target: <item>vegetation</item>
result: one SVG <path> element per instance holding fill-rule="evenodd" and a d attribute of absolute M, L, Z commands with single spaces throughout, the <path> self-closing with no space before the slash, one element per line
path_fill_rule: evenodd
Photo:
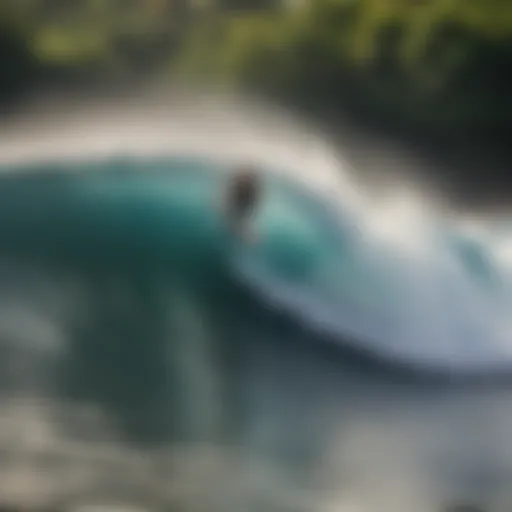
<path fill-rule="evenodd" d="M 476 141 L 506 150 L 512 127 L 512 2 L 507 0 L 273 0 L 13 0 L 3 0 L 5 14 L 0 11 L 0 64 L 10 72 L 0 75 L 0 92 L 16 90 L 39 77 L 103 77 L 118 73 L 144 73 L 166 70 L 193 80 L 219 82 L 270 94 L 294 104 L 315 108 L 353 112 L 359 117 L 438 144 L 468 146 Z"/>
<path fill-rule="evenodd" d="M 368 119 L 437 141 L 466 144 L 476 138 L 506 145 L 512 125 L 512 3 L 504 0 L 316 0 L 278 13 L 263 12 L 231 16 L 220 39 L 203 38 L 202 45 L 196 42 L 188 57 L 201 71 L 209 69 L 212 75 L 287 98 L 356 112 Z"/>

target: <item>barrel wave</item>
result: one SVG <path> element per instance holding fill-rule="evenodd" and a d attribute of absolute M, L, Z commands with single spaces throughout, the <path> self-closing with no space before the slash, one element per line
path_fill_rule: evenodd
<path fill-rule="evenodd" d="M 285 317 L 297 332 L 307 333 L 314 343 L 338 346 L 340 358 L 347 347 L 369 358 L 422 371 L 448 372 L 463 375 L 512 371 L 512 268 L 506 247 L 511 237 L 507 229 L 464 230 L 462 224 L 424 215 L 414 228 L 401 228 L 399 238 L 386 232 L 411 219 L 407 209 L 384 222 L 384 214 L 368 215 L 344 203 L 341 196 L 334 201 L 270 168 L 263 171 L 266 193 L 255 223 L 259 243 L 244 246 L 226 232 L 219 206 L 225 172 L 218 160 L 183 157 L 100 159 L 6 167 L 0 185 L 0 247 L 4 269 L 19 276 L 21 267 L 52 269 L 55 280 L 77 271 L 89 276 L 118 275 L 120 283 L 124 276 L 138 274 L 141 288 L 151 283 L 170 299 L 170 309 L 176 313 L 176 304 L 183 306 L 183 297 L 195 297 L 196 315 L 228 326 L 227 318 L 235 319 L 249 334 L 257 329 L 265 315 Z"/>

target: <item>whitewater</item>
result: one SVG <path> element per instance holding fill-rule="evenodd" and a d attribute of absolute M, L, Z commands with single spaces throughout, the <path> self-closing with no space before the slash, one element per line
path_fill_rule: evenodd
<path fill-rule="evenodd" d="M 380 198 L 371 197 L 354 178 L 355 174 L 326 137 L 301 121 L 274 109 L 196 98 L 193 102 L 180 100 L 165 108 L 132 102 L 129 111 L 115 106 L 86 106 L 70 115 L 56 112 L 43 123 L 20 124 L 4 130 L 0 144 L 2 179 L 0 183 L 0 239 L 4 254 L 64 262 L 110 257 L 122 269 L 133 259 L 151 266 L 156 261 L 187 288 L 186 278 L 196 282 L 198 292 L 206 296 L 200 280 L 216 281 L 217 291 L 224 280 L 237 284 L 323 342 L 361 352 L 367 357 L 424 372 L 446 372 L 453 375 L 495 374 L 512 371 L 512 234 L 505 219 L 473 219 L 453 213 L 440 199 L 409 184 L 397 183 Z M 227 173 L 233 164 L 242 161 L 256 162 L 265 178 L 266 196 L 256 222 L 260 243 L 246 248 L 228 238 L 215 207 Z"/>

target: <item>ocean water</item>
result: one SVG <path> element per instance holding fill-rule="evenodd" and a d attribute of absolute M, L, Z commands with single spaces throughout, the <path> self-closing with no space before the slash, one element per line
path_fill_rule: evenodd
<path fill-rule="evenodd" d="M 107 156 L 81 151 L 80 158 L 32 158 L 31 163 L 4 163 L 0 189 L 0 503 L 64 510 L 93 507 L 197 511 L 331 511 L 335 512 L 440 511 L 453 501 L 481 504 L 485 510 L 500 512 L 512 507 L 512 397 L 507 380 L 512 374 L 512 262 L 510 248 L 511 235 L 505 223 L 469 224 L 420 207 L 409 194 L 389 208 L 373 208 L 350 195 L 313 186 L 316 176 L 262 165 L 265 198 L 255 220 L 256 244 L 243 245 L 226 231 L 219 205 L 226 174 L 224 160 L 188 152 L 171 156 Z"/>

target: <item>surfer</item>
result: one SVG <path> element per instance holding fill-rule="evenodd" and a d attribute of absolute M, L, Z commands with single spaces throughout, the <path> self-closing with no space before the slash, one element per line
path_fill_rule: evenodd
<path fill-rule="evenodd" d="M 234 174 L 230 177 L 230 181 L 227 186 L 227 192 L 225 202 L 225 211 L 229 227 L 238 236 L 242 238 L 246 241 L 253 238 L 253 233 L 250 229 L 250 222 L 253 214 L 261 199 L 261 183 L 258 171 L 255 167 L 248 165 L 241 165 L 234 170 Z"/>

